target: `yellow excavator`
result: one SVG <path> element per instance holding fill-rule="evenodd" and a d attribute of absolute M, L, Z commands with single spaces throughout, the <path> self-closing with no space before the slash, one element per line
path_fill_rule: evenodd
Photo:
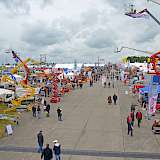
<path fill-rule="evenodd" d="M 28 85 L 24 83 L 22 82 L 24 81 L 19 82 L 19 83 L 16 81 L 11 79 L 8 75 L 4 75 L 1 80 L 3 82 L 8 82 L 12 83 L 19 84 L 24 88 L 26 89 L 26 94 L 23 96 L 11 101 L 11 102 L 13 106 L 14 107 L 5 110 L 4 113 L 5 114 L 12 111 L 15 111 L 17 107 L 18 106 L 20 105 L 22 101 L 29 99 L 29 98 L 34 96 L 35 92 L 35 89 Z M 17 73 L 18 69 L 18 67 L 22 67 L 22 66 L 30 61 L 30 58 L 26 59 L 23 63 L 21 63 L 13 68 L 11 71 L 11 74 L 13 74 Z"/>
<path fill-rule="evenodd" d="M 29 98 L 34 96 L 35 92 L 35 89 L 31 87 L 30 86 L 25 84 L 21 82 L 20 81 L 20 85 L 24 88 L 26 89 L 26 94 L 23 96 L 11 101 L 11 103 L 15 106 L 19 106 L 20 105 L 22 101 L 29 99 Z"/>

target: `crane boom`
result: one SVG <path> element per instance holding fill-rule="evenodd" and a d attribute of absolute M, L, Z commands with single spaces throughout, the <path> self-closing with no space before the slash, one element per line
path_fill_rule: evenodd
<path fill-rule="evenodd" d="M 149 2 L 150 1 L 158 5 L 160 5 L 160 2 L 158 2 L 154 0 L 146 0 Z"/>
<path fill-rule="evenodd" d="M 154 20 L 160 25 L 160 21 L 154 16 L 146 9 L 143 10 Z"/>
<path fill-rule="evenodd" d="M 117 47 L 117 49 L 116 53 L 120 52 L 124 49 L 134 50 L 135 51 L 144 53 L 153 54 L 153 52 L 145 51 L 133 48 L 124 46 L 122 46 L 119 51 Z"/>

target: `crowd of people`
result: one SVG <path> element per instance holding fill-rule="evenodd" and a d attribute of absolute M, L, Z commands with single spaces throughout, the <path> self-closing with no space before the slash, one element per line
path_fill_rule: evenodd
<path fill-rule="evenodd" d="M 37 149 L 40 154 L 41 152 L 41 159 L 47 160 L 51 160 L 53 158 L 53 154 L 54 154 L 55 160 L 61 160 L 61 144 L 57 141 L 59 140 L 54 140 L 53 142 L 53 146 L 52 150 L 49 146 L 49 143 L 48 145 L 47 143 L 45 148 L 43 148 L 44 144 L 44 137 L 42 133 L 42 131 L 40 131 L 37 135 L 38 149 Z"/>
<path fill-rule="evenodd" d="M 133 110 L 131 106 L 131 111 L 127 118 L 128 131 L 128 135 L 134 136 L 133 135 L 134 126 L 135 116 L 136 116 L 138 127 L 140 128 L 141 123 L 142 121 L 142 116 L 143 118 L 142 113 L 139 109 L 136 113 L 135 115 L 135 111 L 134 108 Z"/>
<path fill-rule="evenodd" d="M 41 98 L 41 103 L 35 103 L 32 107 L 32 113 L 33 117 L 37 117 L 39 120 L 42 116 L 42 114 L 43 112 L 46 117 L 50 117 L 50 110 L 51 108 L 49 102 L 47 105 L 47 101 L 45 99 Z M 59 121 L 62 121 L 62 110 L 59 106 L 57 109 L 57 116 Z"/>

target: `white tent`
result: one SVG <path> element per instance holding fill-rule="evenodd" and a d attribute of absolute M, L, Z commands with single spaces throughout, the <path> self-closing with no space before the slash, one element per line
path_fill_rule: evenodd
<path fill-rule="evenodd" d="M 70 72 L 67 74 L 67 78 L 68 77 L 71 79 L 73 79 L 75 75 L 75 73 L 74 72 Z"/>

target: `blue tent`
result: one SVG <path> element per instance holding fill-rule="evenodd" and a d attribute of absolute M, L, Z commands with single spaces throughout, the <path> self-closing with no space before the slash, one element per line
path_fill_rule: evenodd
<path fill-rule="evenodd" d="M 160 93 L 160 85 L 158 85 L 157 88 L 157 93 Z"/>
<path fill-rule="evenodd" d="M 64 68 L 65 75 L 66 74 L 70 71 L 69 70 L 68 68 Z"/>
<path fill-rule="evenodd" d="M 156 75 L 155 74 L 152 78 L 152 83 L 155 84 L 159 84 L 160 82 L 160 76 Z"/>

